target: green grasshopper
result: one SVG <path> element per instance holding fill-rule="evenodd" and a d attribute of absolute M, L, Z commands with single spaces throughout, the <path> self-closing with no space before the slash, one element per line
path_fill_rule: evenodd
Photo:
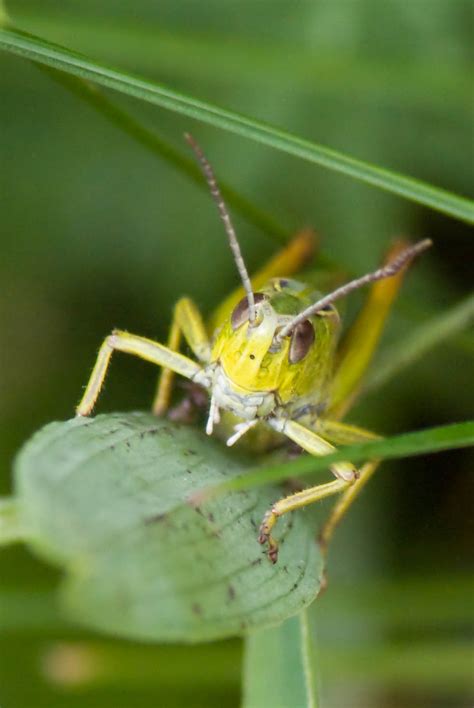
<path fill-rule="evenodd" d="M 400 286 L 404 271 L 412 259 L 431 245 L 431 240 L 423 240 L 413 245 L 397 241 L 379 269 L 347 283 L 323 296 L 310 285 L 290 278 L 307 260 L 313 249 L 313 233 L 308 231 L 301 232 L 253 278 L 249 277 L 229 214 L 220 192 L 211 166 L 193 137 L 185 135 L 196 154 L 225 227 L 242 285 L 216 311 L 206 324 L 196 306 L 187 296 L 176 303 L 167 346 L 122 330 L 115 330 L 104 340 L 85 391 L 76 411 L 80 417 L 91 413 L 103 384 L 113 351 L 123 351 L 151 362 L 163 368 L 153 409 L 156 414 L 163 415 L 169 406 L 174 374 L 178 374 L 208 390 L 210 400 L 206 431 L 210 435 L 219 424 L 234 427 L 226 445 L 233 445 L 256 425 L 274 437 L 285 436 L 309 453 L 318 456 L 333 452 L 336 444 L 348 444 L 378 437 L 367 430 L 339 422 L 352 403 L 376 346 L 390 308 Z M 335 527 L 377 467 L 379 461 L 369 461 L 358 470 L 348 461 L 332 464 L 331 470 L 336 479 L 281 498 L 265 515 L 260 528 L 259 541 L 266 546 L 271 562 L 277 562 L 278 544 L 272 533 L 279 516 L 340 492 L 341 497 L 321 532 L 321 544 L 325 550 Z M 366 284 L 373 284 L 365 305 L 343 341 L 339 344 L 340 318 L 334 302 Z M 198 361 L 179 353 L 182 335 Z"/>

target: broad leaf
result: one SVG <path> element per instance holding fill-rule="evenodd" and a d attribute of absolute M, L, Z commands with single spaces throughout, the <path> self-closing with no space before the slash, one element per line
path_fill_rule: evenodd
<path fill-rule="evenodd" d="M 282 519 L 277 527 L 282 547 L 278 563 L 272 566 L 257 540 L 257 530 L 263 514 L 281 493 L 277 488 L 227 494 L 195 508 L 187 500 L 200 488 L 240 475 L 250 462 L 197 430 L 158 419 L 143 413 L 109 415 L 51 424 L 35 435 L 20 453 L 16 466 L 17 503 L 25 539 L 36 553 L 66 569 L 67 577 L 62 596 L 71 616 L 85 624 L 120 636 L 150 640 L 179 640 L 196 641 L 244 633 L 248 630 L 280 622 L 312 602 L 319 589 L 323 563 L 314 540 L 314 528 L 309 514 L 299 513 Z"/>

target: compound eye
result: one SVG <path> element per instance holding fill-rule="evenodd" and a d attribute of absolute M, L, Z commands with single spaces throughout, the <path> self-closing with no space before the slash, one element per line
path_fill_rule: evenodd
<path fill-rule="evenodd" d="M 289 351 L 289 362 L 292 364 L 300 362 L 308 353 L 315 339 L 315 334 L 313 326 L 309 320 L 306 320 L 299 324 L 298 324 L 292 332 Z"/>
<path fill-rule="evenodd" d="M 249 320 L 249 310 L 247 296 L 245 296 L 236 306 L 233 311 L 231 317 L 231 326 L 234 331 Z M 261 303 L 265 299 L 265 295 L 261 293 L 254 293 L 254 299 L 255 305 Z"/>

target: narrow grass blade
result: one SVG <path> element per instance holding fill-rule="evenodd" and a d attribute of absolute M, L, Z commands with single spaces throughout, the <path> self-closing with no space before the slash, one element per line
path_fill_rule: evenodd
<path fill-rule="evenodd" d="M 310 610 L 305 610 L 276 627 L 256 632 L 247 638 L 245 644 L 244 669 L 244 689 L 243 708 L 261 708 L 265 706 L 298 706 L 298 708 L 318 708 L 315 653 L 313 643 L 313 634 L 310 630 Z"/>
<path fill-rule="evenodd" d="M 468 222 L 474 224 L 474 205 L 472 201 L 415 179 L 359 160 L 291 134 L 285 131 L 247 116 L 233 112 L 175 91 L 162 84 L 157 83 L 107 67 L 79 54 L 19 31 L 5 28 L 0 30 L 0 48 L 24 57 L 90 80 L 124 93 L 257 141 L 306 160 L 353 177 L 359 180 Z"/>
<path fill-rule="evenodd" d="M 293 477 L 324 470 L 336 462 L 350 460 L 354 463 L 372 459 L 393 459 L 432 453 L 450 449 L 455 449 L 474 445 L 474 421 L 467 421 L 399 435 L 393 437 L 345 447 L 333 454 L 321 457 L 303 456 L 292 462 L 260 467 L 208 490 L 203 490 L 198 497 L 204 499 L 218 493 L 246 489 Z"/>
<path fill-rule="evenodd" d="M 331 96 L 368 96 L 385 103 L 389 100 L 398 106 L 453 107 L 467 119 L 474 108 L 471 98 L 471 77 L 466 66 L 462 61 L 437 67 L 433 73 L 430 57 L 420 52 L 415 61 L 405 61 L 403 57 L 378 55 L 376 63 L 371 56 L 353 53 L 341 46 L 323 47 L 316 42 L 309 46 L 302 42 L 289 43 L 287 52 L 267 36 L 264 42 L 234 35 L 230 43 L 225 33 L 201 33 L 188 26 L 183 31 L 175 25 L 171 31 L 159 23 L 148 23 L 139 18 L 110 16 L 107 23 L 91 24 L 88 14 L 76 5 L 77 11 L 61 14 L 41 9 L 15 7 L 15 14 L 25 27 L 34 27 L 38 36 L 73 37 L 88 55 L 100 50 L 102 55 L 118 61 L 125 59 L 144 70 L 161 67 L 168 75 L 191 78 L 195 81 L 215 81 L 234 84 L 283 88 L 287 86 L 314 94 L 316 87 L 324 97 Z"/>

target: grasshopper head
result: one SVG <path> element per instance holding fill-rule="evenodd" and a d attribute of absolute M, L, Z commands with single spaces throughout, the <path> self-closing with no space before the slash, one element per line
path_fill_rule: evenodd
<path fill-rule="evenodd" d="M 218 420 L 219 406 L 230 409 L 242 417 L 251 418 L 269 414 L 274 406 L 285 405 L 289 414 L 310 402 L 318 407 L 325 403 L 327 385 L 331 372 L 339 325 L 339 317 L 333 302 L 358 288 L 381 279 L 394 276 L 416 256 L 431 245 L 429 238 L 409 246 L 376 271 L 350 281 L 323 297 L 305 285 L 293 280 L 278 278 L 271 279 L 259 292 L 254 293 L 231 220 L 211 166 L 197 142 L 188 134 L 186 138 L 196 154 L 225 227 L 238 272 L 246 295 L 234 309 L 231 315 L 218 332 L 211 352 L 211 363 L 222 376 L 211 395 L 211 411 L 207 430 L 212 433 L 212 423 Z"/>
<path fill-rule="evenodd" d="M 276 278 L 271 280 L 259 292 L 254 293 L 255 319 L 250 321 L 247 297 L 242 298 L 218 333 L 212 349 L 212 361 L 220 364 L 227 378 L 235 389 L 242 392 L 274 392 L 278 401 L 282 404 L 311 395 L 313 399 L 318 388 L 322 392 L 329 376 L 338 332 L 339 316 L 333 306 L 303 321 L 289 334 L 280 339 L 279 332 L 305 308 L 313 302 L 317 296 L 311 288 L 294 280 Z"/>

